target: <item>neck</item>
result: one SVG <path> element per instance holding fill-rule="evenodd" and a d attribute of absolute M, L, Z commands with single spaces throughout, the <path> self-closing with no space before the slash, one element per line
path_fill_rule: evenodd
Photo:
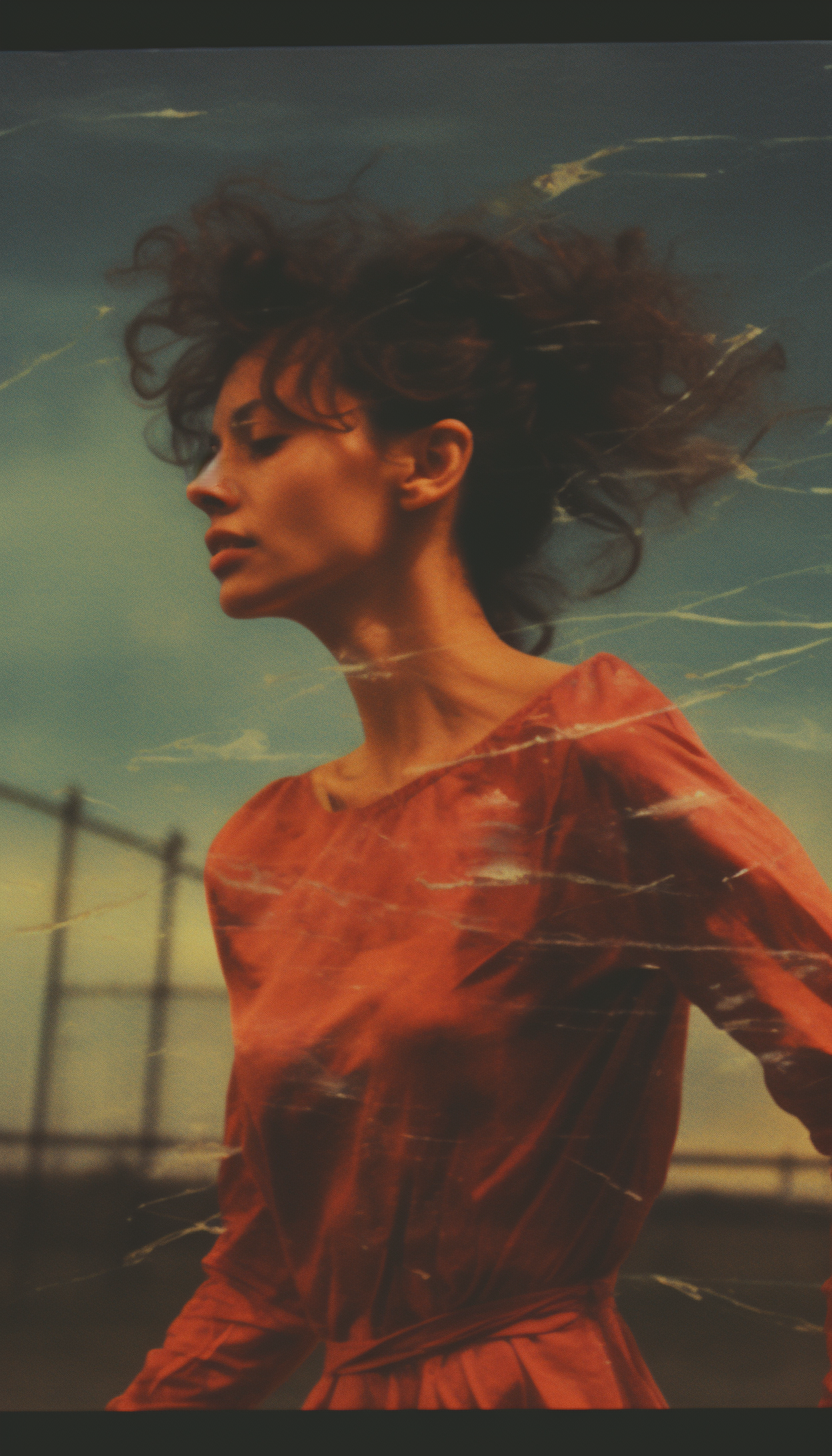
<path fill-rule="evenodd" d="M 334 766 L 345 781 L 362 781 L 381 793 L 438 764 L 460 755 L 569 668 L 526 655 L 503 642 L 492 629 L 468 583 L 458 558 L 448 557 L 438 570 L 436 561 L 397 578 L 389 576 L 373 590 L 363 579 L 359 599 L 350 603 L 341 589 L 337 606 L 305 615 L 304 623 L 322 641 L 343 669 L 363 725 L 365 744 Z"/>

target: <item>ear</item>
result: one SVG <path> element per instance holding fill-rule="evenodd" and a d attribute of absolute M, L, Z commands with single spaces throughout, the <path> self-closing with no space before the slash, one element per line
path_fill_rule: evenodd
<path fill-rule="evenodd" d="M 399 503 L 404 510 L 414 511 L 443 500 L 452 494 L 460 484 L 468 467 L 473 451 L 473 435 L 468 426 L 456 419 L 445 419 L 424 428 L 408 438 L 400 458 L 405 470 L 399 489 Z"/>

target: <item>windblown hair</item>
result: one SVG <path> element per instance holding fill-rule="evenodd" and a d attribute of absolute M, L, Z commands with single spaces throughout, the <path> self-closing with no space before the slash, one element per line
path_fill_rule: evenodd
<path fill-rule="evenodd" d="M 345 428 L 333 404 L 338 386 L 360 399 L 379 439 L 406 434 L 445 417 L 463 420 L 474 434 L 474 452 L 462 488 L 456 523 L 457 544 L 471 584 L 493 628 L 504 637 L 534 625 L 539 632 L 529 651 L 543 653 L 553 640 L 552 619 L 570 595 L 564 579 L 540 564 L 554 532 L 576 519 L 604 534 L 596 578 L 582 596 L 613 590 L 634 575 L 642 555 L 641 523 L 649 503 L 665 497 L 686 512 L 702 490 L 735 468 L 747 452 L 703 429 L 714 424 L 734 426 L 757 401 L 763 379 L 786 364 L 779 344 L 761 348 L 749 338 L 719 342 L 696 323 L 693 285 L 651 260 L 642 229 L 622 231 L 610 243 L 539 220 L 508 237 L 461 225 L 429 229 L 365 208 L 357 213 L 348 193 L 307 216 L 280 189 L 248 179 L 226 181 L 190 212 L 191 225 L 152 227 L 137 240 L 131 265 L 110 270 L 114 281 L 161 276 L 165 292 L 135 316 L 124 332 L 133 388 L 144 402 L 163 401 L 169 426 L 161 458 L 194 470 L 206 460 L 211 410 L 235 361 L 265 342 L 269 345 L 261 392 L 267 404 L 284 366 L 301 349 L 300 397 L 311 418 L 326 428 Z M 326 377 L 332 409 L 322 412 L 312 387 Z M 156 367 L 159 351 L 186 340 L 165 371 Z"/>

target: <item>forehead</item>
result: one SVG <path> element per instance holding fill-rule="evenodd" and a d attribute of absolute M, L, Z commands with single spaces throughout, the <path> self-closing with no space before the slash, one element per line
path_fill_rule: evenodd
<path fill-rule="evenodd" d="M 315 424 L 314 411 L 310 413 L 309 403 L 299 389 L 300 377 L 306 355 L 299 347 L 278 374 L 271 391 L 269 406 L 261 399 L 263 373 L 269 358 L 271 340 L 238 359 L 223 382 L 214 411 L 215 429 L 222 429 L 232 423 L 242 423 L 268 408 L 270 413 L 280 416 L 281 401 L 287 406 L 286 422 L 297 422 L 299 417 Z M 334 401 L 325 386 L 325 366 L 321 366 L 313 378 L 311 392 L 314 408 L 326 416 L 334 407 L 341 411 L 351 411 L 359 407 L 360 401 L 343 389 L 336 389 Z"/>
<path fill-rule="evenodd" d="M 260 399 L 262 376 L 268 357 L 268 351 L 264 346 L 239 359 L 232 367 L 222 384 L 215 408 L 214 419 L 217 424 L 226 423 L 242 405 L 252 405 L 252 413 Z M 299 363 L 281 372 L 274 391 L 288 400 L 293 393 L 292 387 L 299 371 Z"/>

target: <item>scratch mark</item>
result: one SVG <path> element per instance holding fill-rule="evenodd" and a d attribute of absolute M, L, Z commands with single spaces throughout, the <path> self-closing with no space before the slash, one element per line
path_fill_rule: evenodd
<path fill-rule="evenodd" d="M 5 937 L 17 935 L 44 933 L 69 926 L 82 920 L 116 909 L 125 907 L 146 897 L 150 892 L 144 891 L 123 900 L 112 902 L 108 902 L 77 913 L 60 922 L 47 922 L 25 927 L 17 927 L 2 933 Z"/>
<path fill-rule="evenodd" d="M 568 1157 L 567 1161 L 601 1178 L 617 1191 L 630 1198 L 636 1201 L 643 1201 L 642 1195 L 640 1195 L 631 1190 L 625 1189 L 615 1182 L 607 1175 L 601 1171 L 585 1164 L 574 1158 Z"/>
<path fill-rule="evenodd" d="M 793 958 L 808 964 L 825 963 L 832 965 L 832 954 L 825 952 L 809 952 L 795 949 L 783 950 L 761 945 L 740 945 L 734 942 L 708 944 L 660 943 L 630 940 L 614 937 L 596 940 L 588 940 L 573 936 L 559 937 L 537 936 L 528 938 L 526 944 L 566 947 L 573 949 L 600 949 L 604 948 L 633 949 L 673 953 L 720 954 L 732 956 L 765 956 L 787 961 Z"/>
<path fill-rule="evenodd" d="M 627 169 L 620 175 L 669 178 L 692 179 L 704 179 L 716 175 L 724 175 L 725 169 L 718 168 L 711 172 L 666 172 L 646 171 Z"/>
<path fill-rule="evenodd" d="M 171 108 L 131 113 L 120 113 L 98 116 L 79 117 L 69 114 L 52 117 L 43 117 L 30 120 L 0 131 L 0 137 L 11 135 L 24 129 L 44 125 L 50 122 L 56 123 L 81 121 L 93 124 L 124 119 L 155 119 L 176 120 L 208 115 L 208 111 L 181 111 Z"/>
<path fill-rule="evenodd" d="M 816 495 L 827 495 L 832 494 L 832 487 L 814 487 L 804 488 L 775 484 L 760 480 L 756 470 L 752 469 L 745 461 L 739 461 L 731 472 L 735 478 L 749 483 L 760 489 L 774 492 L 796 494 L 801 496 Z M 777 468 L 784 469 L 801 462 L 796 461 L 783 464 L 770 468 Z M 806 457 L 807 461 L 816 458 L 824 458 L 821 456 Z"/>
<path fill-rule="evenodd" d="M 27 376 L 43 364 L 51 361 L 78 344 L 100 318 L 113 310 L 111 305 L 97 305 L 95 318 L 84 327 L 76 338 L 55 350 L 40 355 L 29 365 L 14 375 L 0 382 L 0 391 L 4 390 Z"/>
<path fill-rule="evenodd" d="M 742 690 L 753 678 L 708 692 L 694 693 L 651 709 L 619 719 L 595 724 L 575 724 L 567 728 L 557 728 L 546 734 L 539 734 L 521 742 L 510 744 L 502 748 L 467 754 L 451 760 L 435 763 L 415 766 L 409 770 L 409 774 L 416 775 L 468 762 L 493 758 L 523 751 L 541 744 L 577 740 L 600 733 L 631 725 L 676 710 L 684 709 L 717 699 L 730 692 Z"/>
<path fill-rule="evenodd" d="M 556 164 L 547 172 L 533 180 L 532 185 L 550 198 L 555 198 L 570 188 L 602 177 L 608 174 L 589 167 L 588 163 L 628 151 L 643 145 L 698 141 L 722 140 L 737 141 L 735 136 L 710 135 L 706 136 L 678 136 L 642 138 L 603 148 L 582 159 Z"/>
<path fill-rule="evenodd" d="M 674 817 L 685 814 L 699 807 L 716 802 L 720 796 L 708 795 L 704 790 L 698 790 L 690 795 L 670 798 L 641 809 L 626 811 L 627 817 L 633 819 L 645 817 L 658 818 Z"/>
<path fill-rule="evenodd" d="M 130 1267 L 140 1263 L 157 1249 L 161 1247 L 197 1232 L 206 1232 L 215 1236 L 221 1234 L 224 1230 L 220 1215 L 214 1215 L 206 1219 L 169 1233 L 136 1250 L 129 1253 L 124 1257 L 123 1266 Z"/>
<path fill-rule="evenodd" d="M 438 891 L 482 884 L 509 885 L 534 882 L 540 880 L 562 880 L 569 883 L 636 893 L 653 891 L 676 877 L 672 873 L 654 882 L 637 885 L 600 880 L 588 875 L 564 872 L 531 870 L 523 866 L 506 863 L 497 863 L 475 873 L 471 878 L 445 882 L 431 882 L 419 877 L 416 882 L 429 889 Z"/>
<path fill-rule="evenodd" d="M 143 111 L 131 113 L 118 113 L 89 118 L 90 120 L 103 122 L 126 119 L 184 119 L 208 115 L 207 110 L 182 111 L 171 108 L 165 108 L 160 110 Z"/>
<path fill-rule="evenodd" d="M 793 648 L 758 654 L 753 658 L 739 661 L 726 666 L 703 673 L 690 672 L 685 674 L 686 680 L 705 680 L 727 672 L 784 656 L 799 654 L 830 642 L 832 638 L 826 637 Z"/>
<path fill-rule="evenodd" d="M 799 1332 L 824 1334 L 824 1327 L 805 1320 L 783 1315 L 778 1312 L 756 1307 L 721 1292 L 705 1286 L 697 1286 L 682 1280 L 656 1274 L 647 1277 L 695 1300 L 702 1300 L 704 1295 L 721 1300 L 740 1309 L 773 1319 L 778 1323 Z"/>

